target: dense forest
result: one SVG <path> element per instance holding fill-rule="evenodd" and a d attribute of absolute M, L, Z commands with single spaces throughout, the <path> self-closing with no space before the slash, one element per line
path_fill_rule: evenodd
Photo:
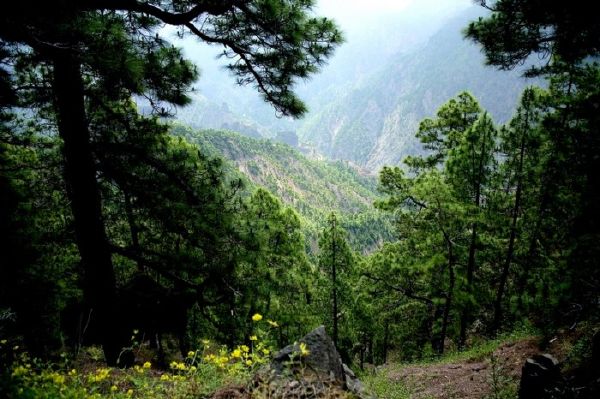
<path fill-rule="evenodd" d="M 214 392 L 233 384 L 257 385 L 255 373 L 272 360 L 274 352 L 323 324 L 345 363 L 364 372 L 368 387 L 381 397 L 412 397 L 368 374 L 369 367 L 441 359 L 449 353 L 460 354 L 511 335 L 537 336 L 543 348 L 565 335 L 564 383 L 545 398 L 591 398 L 600 392 L 599 359 L 600 297 L 600 181 L 600 25 L 590 3 L 528 0 L 480 1 L 466 24 L 449 23 L 417 56 L 392 56 L 390 65 L 320 110 L 309 110 L 294 92 L 297 83 L 320 72 L 346 38 L 331 18 L 317 16 L 314 0 L 81 0 L 33 1 L 6 3 L 0 21 L 0 396 L 13 398 L 156 397 L 276 397 L 255 391 L 247 396 L 217 396 Z M 280 131 L 272 140 L 231 116 L 226 107 L 211 110 L 222 123 L 223 130 L 200 129 L 177 120 L 177 111 L 203 105 L 191 101 L 201 70 L 164 36 L 166 28 L 219 48 L 233 82 L 254 88 L 280 118 L 307 117 L 299 139 L 310 138 L 317 148 L 302 147 L 295 132 Z M 483 52 L 489 73 L 469 64 L 471 47 L 460 47 L 446 31 L 452 27 Z M 517 397 L 514 388 L 498 389 L 502 381 L 492 369 L 492 398 Z M 394 120 L 417 118 L 410 141 Z M 309 356 L 312 349 L 301 342 L 289 362 Z M 437 110 L 430 112 L 433 92 L 443 97 Z"/>

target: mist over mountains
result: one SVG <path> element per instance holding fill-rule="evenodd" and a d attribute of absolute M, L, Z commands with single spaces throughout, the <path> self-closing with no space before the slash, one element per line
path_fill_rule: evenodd
<path fill-rule="evenodd" d="M 477 46 L 463 39 L 462 28 L 485 12 L 479 7 L 465 7 L 465 3 L 455 2 L 433 7 L 409 6 L 386 15 L 365 15 L 360 25 L 354 20 L 341 18 L 340 24 L 346 32 L 346 41 L 323 71 L 311 80 L 298 85 L 297 92 L 310 109 L 303 119 L 278 118 L 273 109 L 263 101 L 252 87 L 240 88 L 218 62 L 213 62 L 219 48 L 198 45 L 185 38 L 183 43 L 187 56 L 202 66 L 202 73 L 194 94 L 194 104 L 178 110 L 177 119 L 194 128 L 228 129 L 251 137 L 275 138 L 278 134 L 296 132 L 300 147 L 307 153 L 335 160 L 346 160 L 371 173 L 376 173 L 384 164 L 399 164 L 406 155 L 419 153 L 421 148 L 414 136 L 421 119 L 433 115 L 440 105 L 463 90 L 472 92 L 498 123 L 505 122 L 511 115 L 522 89 L 533 82 L 521 77 L 522 70 L 499 71 L 484 65 L 484 59 Z"/>

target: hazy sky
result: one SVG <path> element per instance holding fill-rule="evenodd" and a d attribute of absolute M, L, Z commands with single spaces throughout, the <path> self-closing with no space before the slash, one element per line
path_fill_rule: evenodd
<path fill-rule="evenodd" d="M 434 8 L 465 7 L 473 4 L 474 0 L 317 0 L 317 13 L 323 15 L 346 20 L 359 20 L 365 16 L 395 13 L 409 8 L 422 10 Z"/>
<path fill-rule="evenodd" d="M 344 33 L 345 43 L 340 47 L 319 76 L 314 76 L 309 83 L 315 82 L 317 86 L 340 79 L 345 80 L 368 76 L 366 72 L 385 63 L 386 57 L 393 55 L 398 51 L 424 40 L 437 29 L 442 21 L 450 17 L 460 10 L 473 5 L 473 0 L 316 0 L 315 15 L 334 19 Z M 222 67 L 227 63 L 225 59 L 215 60 L 216 55 L 222 51 L 221 47 L 199 43 L 197 39 L 190 35 L 183 41 L 176 39 L 171 29 L 167 28 L 163 32 L 174 44 L 183 46 L 186 56 L 198 65 L 202 73 L 196 87 L 207 96 L 220 94 L 222 98 L 210 98 L 218 103 L 228 97 L 247 95 L 259 98 L 257 92 L 250 87 L 244 91 L 235 85 L 235 79 Z M 232 91 L 223 91 L 223 81 L 227 86 Z M 347 74 L 339 74 L 339 67 L 343 67 Z M 305 82 L 299 82 L 298 89 L 302 90 Z"/>

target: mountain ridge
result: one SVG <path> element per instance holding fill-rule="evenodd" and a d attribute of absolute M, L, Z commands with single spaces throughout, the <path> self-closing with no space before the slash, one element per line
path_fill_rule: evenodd
<path fill-rule="evenodd" d="M 235 132 L 222 130 L 196 130 L 176 123 L 171 133 L 199 146 L 207 156 L 225 158 L 224 168 L 227 175 L 244 180 L 249 192 L 259 187 L 265 188 L 287 205 L 295 209 L 302 218 L 311 251 L 315 254 L 319 234 L 330 212 L 335 212 L 339 215 L 341 224 L 348 231 L 350 243 L 356 251 L 366 253 L 371 251 L 392 237 L 391 217 L 374 208 L 373 202 L 380 198 L 377 188 L 378 182 L 373 175 L 365 174 L 346 161 L 327 161 L 309 158 L 298 149 L 285 144 L 268 139 L 258 139 L 245 136 Z"/>

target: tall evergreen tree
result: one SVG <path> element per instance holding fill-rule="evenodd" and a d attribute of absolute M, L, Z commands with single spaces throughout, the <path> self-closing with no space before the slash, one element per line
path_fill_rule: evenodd
<path fill-rule="evenodd" d="M 441 106 L 434 119 L 428 118 L 421 121 L 416 137 L 420 140 L 428 154 L 425 156 L 409 156 L 403 162 L 416 171 L 425 168 L 437 167 L 445 164 L 451 151 L 458 146 L 467 130 L 472 126 L 481 114 L 482 110 L 476 99 L 469 92 L 462 92 Z"/>
<path fill-rule="evenodd" d="M 539 167 L 542 161 L 541 147 L 544 139 L 540 124 L 543 113 L 541 101 L 543 94 L 541 90 L 531 86 L 523 92 L 520 103 L 515 115 L 506 127 L 500 130 L 500 152 L 504 158 L 499 172 L 502 176 L 503 192 L 508 194 L 506 212 L 509 219 L 508 238 L 494 303 L 494 316 L 491 328 L 495 332 L 500 328 L 503 317 L 503 301 L 511 267 L 516 258 L 516 253 L 520 251 L 515 247 L 524 230 L 523 222 L 524 207 L 533 206 L 532 201 L 539 200 L 538 195 L 539 181 L 535 179 L 539 172 Z M 525 282 L 521 281 L 518 288 L 523 294 Z M 527 264 L 521 263 L 521 269 L 528 268 Z M 520 270 L 518 274 L 523 275 L 526 270 Z M 529 202 L 524 198 L 530 197 Z"/>
<path fill-rule="evenodd" d="M 478 231 L 482 222 L 483 214 L 482 210 L 486 203 L 489 185 L 495 163 L 494 156 L 496 146 L 495 141 L 496 129 L 489 115 L 484 113 L 468 128 L 456 147 L 451 150 L 446 165 L 449 182 L 456 191 L 458 198 L 462 199 L 468 206 L 470 223 L 470 237 L 468 247 L 468 254 L 466 266 L 466 292 L 468 302 L 463 305 L 459 341 L 459 346 L 464 346 L 466 341 L 466 332 L 470 319 L 470 308 L 475 302 L 474 281 L 477 264 L 476 256 L 479 245 Z"/>
<path fill-rule="evenodd" d="M 535 54 L 548 60 L 541 67 L 533 66 L 528 73 L 550 77 L 552 111 L 544 118 L 543 125 L 548 134 L 551 155 L 542 177 L 543 182 L 540 211 L 544 215 L 535 234 L 537 238 L 530 241 L 530 259 L 534 259 L 541 248 L 538 242 L 545 241 L 544 248 L 553 248 L 553 254 L 561 259 L 568 258 L 568 275 L 573 276 L 584 270 L 587 277 L 584 282 L 580 277 L 571 282 L 572 299 L 584 309 L 595 309 L 590 298 L 600 285 L 600 281 L 596 243 L 600 234 L 600 212 L 596 205 L 600 200 L 597 188 L 600 184 L 600 160 L 596 155 L 600 150 L 597 132 L 600 128 L 598 117 L 598 64 L 592 61 L 600 54 L 600 24 L 593 18 L 593 3 L 551 1 L 543 4 L 535 0 L 500 0 L 481 2 L 492 14 L 471 23 L 466 30 L 466 36 L 481 45 L 488 63 L 503 69 L 510 69 L 521 63 L 527 62 L 530 55 Z M 551 219 L 557 221 L 554 229 L 544 228 Z M 588 289 L 573 289 L 577 286 Z"/>
<path fill-rule="evenodd" d="M 129 102 L 132 95 L 146 96 L 156 113 L 165 114 L 168 104 L 184 105 L 190 101 L 185 94 L 197 75 L 195 67 L 183 59 L 180 50 L 172 47 L 156 33 L 160 25 L 172 25 L 209 43 L 223 45 L 226 49 L 224 55 L 232 60 L 229 68 L 241 84 L 255 84 L 261 94 L 283 114 L 295 116 L 302 114 L 306 109 L 291 90 L 296 78 L 306 77 L 317 70 L 341 40 L 340 33 L 330 20 L 310 17 L 311 1 L 263 1 L 233 0 L 222 2 L 206 0 L 188 1 L 132 2 L 127 0 L 108 2 L 92 0 L 80 1 L 62 1 L 14 3 L 3 12 L 0 22 L 0 37 L 5 45 L 23 48 L 18 54 L 18 64 L 25 66 L 13 72 L 41 81 L 46 97 L 30 89 L 37 102 L 50 106 L 53 112 L 50 116 L 63 142 L 64 175 L 74 220 L 76 239 L 83 267 L 83 284 L 86 301 L 97 317 L 107 361 L 112 365 L 116 362 L 121 344 L 115 330 L 110 328 L 111 316 L 117 309 L 115 302 L 115 279 L 111 247 L 108 240 L 102 206 L 101 188 L 97 179 L 97 165 L 92 146 L 92 138 L 100 133 L 91 122 L 93 109 L 105 109 L 111 101 Z"/>
<path fill-rule="evenodd" d="M 327 224 L 322 233 L 319 243 L 319 267 L 323 272 L 327 274 L 329 281 L 327 285 L 331 303 L 331 309 L 330 307 L 332 339 L 337 347 L 339 343 L 339 322 L 341 315 L 341 310 L 343 306 L 340 299 L 346 297 L 348 287 L 345 286 L 345 278 L 350 272 L 353 266 L 353 255 L 346 239 L 346 232 L 340 227 L 335 213 L 331 213 L 327 220 Z"/>
<path fill-rule="evenodd" d="M 433 350 L 439 354 L 443 353 L 445 340 L 449 335 L 451 328 L 451 317 L 457 302 L 462 304 L 466 301 L 464 292 L 458 293 L 458 288 L 463 289 L 464 273 L 458 267 L 465 253 L 460 249 L 467 241 L 465 230 L 468 224 L 465 212 L 468 208 L 456 194 L 443 172 L 435 169 L 429 170 L 413 178 L 406 178 L 400 168 L 384 168 L 380 176 L 382 192 L 389 196 L 384 202 L 376 203 L 378 207 L 392 211 L 396 214 L 399 237 L 399 244 L 405 252 L 401 255 L 405 263 L 402 267 L 406 269 L 395 271 L 405 282 L 399 282 L 391 276 L 384 277 L 380 274 L 374 281 L 381 279 L 411 300 L 420 302 L 428 307 L 430 315 L 429 332 Z"/>

